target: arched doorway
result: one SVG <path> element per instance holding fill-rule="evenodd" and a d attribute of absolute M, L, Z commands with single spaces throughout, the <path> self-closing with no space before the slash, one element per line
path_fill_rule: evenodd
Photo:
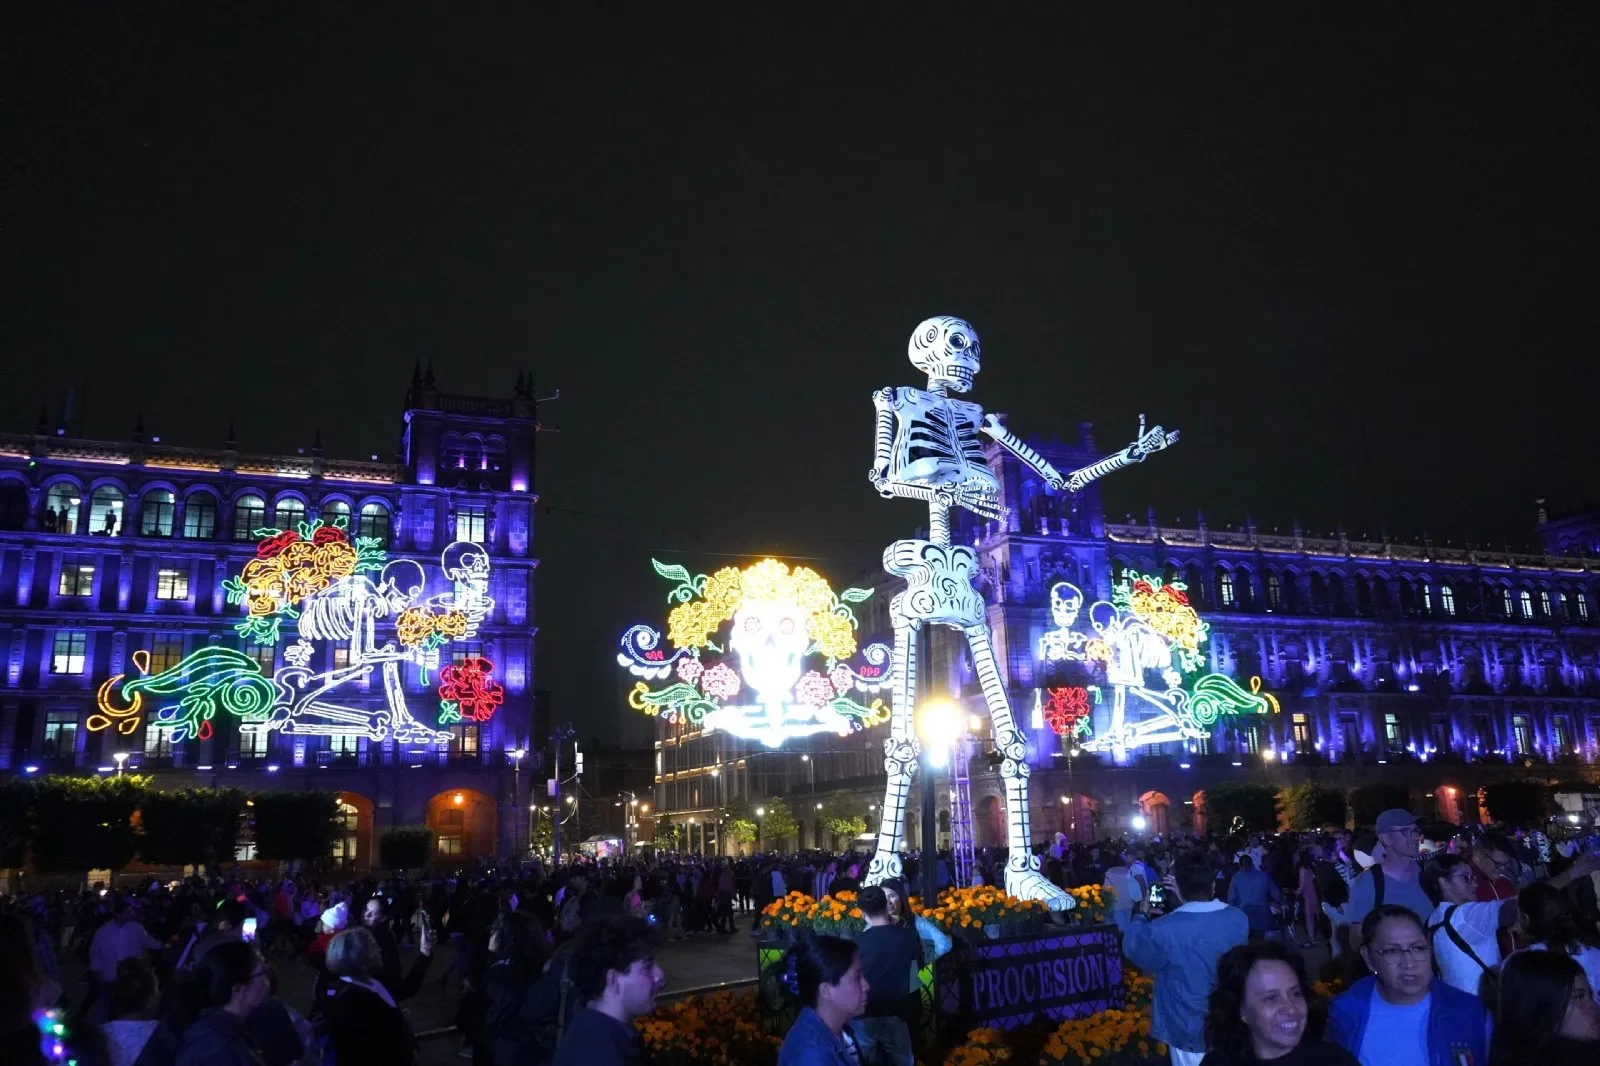
<path fill-rule="evenodd" d="M 1192 799 L 1192 819 L 1194 832 L 1198 835 L 1205 836 L 1207 829 L 1204 803 L 1205 797 L 1204 790 L 1194 792 Z"/>
<path fill-rule="evenodd" d="M 1448 785 L 1441 785 L 1436 788 L 1434 794 L 1437 815 L 1440 820 L 1458 825 L 1462 824 L 1461 799 L 1459 791 L 1456 787 Z"/>
<path fill-rule="evenodd" d="M 436 834 L 435 855 L 437 860 L 447 863 L 453 861 L 493 855 L 496 850 L 496 811 L 494 803 L 488 796 L 470 789 L 457 789 L 439 793 L 429 800 L 426 825 Z"/>
<path fill-rule="evenodd" d="M 1151 790 L 1144 793 L 1139 800 L 1139 808 L 1146 821 L 1145 831 L 1152 835 L 1167 836 L 1170 832 L 1170 801 L 1165 794 L 1158 791 Z"/>
<path fill-rule="evenodd" d="M 376 857 L 373 852 L 373 828 L 374 806 L 372 801 L 358 794 L 342 791 L 337 798 L 336 828 L 332 857 L 334 863 L 343 870 L 370 870 Z"/>
<path fill-rule="evenodd" d="M 1007 841 L 1004 803 L 1000 796 L 988 795 L 977 801 L 974 811 L 974 845 L 979 848 L 1004 846 Z"/>

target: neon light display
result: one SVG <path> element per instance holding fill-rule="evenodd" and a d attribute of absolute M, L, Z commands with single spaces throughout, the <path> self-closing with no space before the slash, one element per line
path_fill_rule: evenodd
<path fill-rule="evenodd" d="M 780 746 L 788 738 L 822 732 L 846 733 L 884 721 L 888 714 L 881 697 L 863 704 L 853 696 L 880 692 L 889 657 L 887 645 L 873 644 L 859 650 L 864 663 L 850 665 L 858 651 L 857 622 L 850 605 L 868 599 L 872 590 L 851 588 L 836 594 L 824 578 L 809 568 L 766 559 L 743 569 L 728 566 L 710 575 L 691 575 L 685 567 L 651 560 L 657 574 L 672 583 L 666 639 L 673 651 L 663 649 L 661 632 L 647 625 L 633 625 L 622 636 L 617 661 L 633 675 L 647 680 L 636 683 L 627 700 L 635 710 Z M 819 655 L 822 669 L 805 667 Z M 648 681 L 671 682 L 653 689 Z M 726 639 L 715 640 L 726 626 Z"/>
<path fill-rule="evenodd" d="M 1087 750 L 1109 752 L 1120 762 L 1130 748 L 1203 738 L 1221 717 L 1278 712 L 1277 699 L 1261 690 L 1260 678 L 1251 678 L 1249 692 L 1223 673 L 1198 674 L 1205 660 L 1202 648 L 1209 641 L 1209 625 L 1197 615 L 1181 582 L 1164 583 L 1160 578 L 1131 573 L 1114 586 L 1110 601 L 1097 601 L 1087 610 L 1093 636 L 1074 630 L 1084 598 L 1080 590 L 1064 581 L 1051 589 L 1052 629 L 1039 642 L 1039 656 L 1051 663 L 1076 663 L 1101 675 L 1111 692 L 1109 716 L 1082 746 Z M 1057 710 L 1057 718 L 1072 727 L 1072 736 L 1087 728 L 1087 722 Z M 1051 701 L 1041 696 L 1042 719 L 1050 721 Z"/>
<path fill-rule="evenodd" d="M 495 604 L 487 594 L 490 571 L 489 554 L 474 542 L 453 542 L 441 556 L 440 568 L 452 590 L 422 600 L 426 580 L 421 564 L 405 559 L 389 560 L 369 537 L 350 541 L 340 523 L 328 527 L 313 521 L 292 531 L 262 530 L 264 540 L 239 577 L 224 581 L 229 600 L 243 607 L 247 617 L 236 629 L 259 644 L 278 640 L 282 620 L 293 620 L 298 638 L 283 650 L 285 665 L 268 675 L 256 659 L 242 651 L 216 646 L 200 648 L 169 668 L 152 674 L 147 649 L 131 654 L 138 676 L 116 675 L 101 685 L 87 728 L 130 734 L 138 729 L 147 701 L 156 707 L 150 725 L 171 730 L 173 742 L 210 738 L 219 711 L 238 721 L 240 733 L 274 731 L 300 735 L 355 736 L 417 744 L 446 744 L 452 734 L 418 720 L 410 711 L 399 671 L 408 662 L 426 673 L 438 668 L 440 648 L 453 640 L 474 638 Z M 487 659 L 470 657 L 440 672 L 438 725 L 489 720 L 505 698 Z M 374 674 L 382 681 L 382 703 L 374 710 L 361 698 Z M 379 641 L 379 625 L 394 625 L 394 640 Z M 341 665 L 332 665 L 335 647 L 345 652 Z"/>

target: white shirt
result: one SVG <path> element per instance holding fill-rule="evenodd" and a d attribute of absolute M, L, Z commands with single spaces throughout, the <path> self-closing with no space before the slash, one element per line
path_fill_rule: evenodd
<path fill-rule="evenodd" d="M 96 932 L 91 942 L 90 967 L 100 981 L 110 982 L 116 979 L 118 963 L 123 959 L 140 957 L 146 949 L 160 948 L 161 944 L 149 936 L 138 921 L 130 921 L 124 924 L 113 919 L 102 925 Z"/>
<path fill-rule="evenodd" d="M 1587 945 L 1579 945 L 1579 951 L 1571 956 L 1578 963 L 1588 978 L 1591 989 L 1594 993 L 1596 999 L 1600 1002 L 1600 949 Z M 1523 950 L 1549 950 L 1546 944 L 1536 943 Z"/>
<path fill-rule="evenodd" d="M 1440 927 L 1430 935 L 1434 955 L 1442 980 L 1459 989 L 1477 996 L 1484 967 L 1495 968 L 1502 959 L 1497 938 L 1504 903 L 1496 902 L 1442 903 L 1438 904 L 1428 919 L 1429 930 Z M 1480 965 L 1458 947 L 1442 923 L 1447 912 L 1451 912 L 1450 924 L 1473 950 L 1484 965 Z"/>

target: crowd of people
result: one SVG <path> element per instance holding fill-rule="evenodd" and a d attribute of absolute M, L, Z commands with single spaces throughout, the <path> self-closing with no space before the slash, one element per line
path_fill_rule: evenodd
<path fill-rule="evenodd" d="M 728 859 L 683 855 L 478 868 L 424 881 L 297 876 L 270 882 L 213 876 L 122 888 L 32 893 L 0 900 L 0 1046 L 19 1049 L 19 1062 L 119 1066 L 409 1066 L 418 1054 L 406 1004 L 431 982 L 453 995 L 456 1053 L 478 1066 L 606 1066 L 644 1061 L 632 1021 L 653 1010 L 664 980 L 654 952 L 661 941 L 757 933 L 760 908 L 796 889 L 817 897 L 852 890 L 868 927 L 853 940 L 807 936 L 791 950 L 784 982 L 802 1006 L 779 1055 L 782 1066 L 912 1066 L 917 968 L 951 949 L 949 937 L 911 911 L 906 881 L 862 888 L 862 857 L 811 851 Z M 1297 1064 L 1515 1064 L 1600 1061 L 1600 938 L 1595 883 L 1600 857 L 1577 839 L 1430 830 L 1404 811 L 1385 812 L 1371 831 L 1171 837 L 1074 845 L 1059 837 L 1042 854 L 1045 873 L 1060 886 L 1107 885 L 1128 960 L 1155 979 L 1151 1035 L 1168 1045 L 1174 1066 L 1277 1060 Z M 1324 1013 L 1311 991 L 1303 947 L 1332 943 L 1332 971 L 1348 985 Z M 292 993 L 279 982 L 280 967 L 304 964 L 316 975 L 308 992 Z M 979 853 L 975 879 L 995 882 L 1006 859 L 1003 851 Z M 954 881 L 949 856 L 929 857 L 940 887 Z M 432 968 L 439 943 L 449 943 L 449 967 Z M 911 885 L 922 856 L 906 861 Z"/>

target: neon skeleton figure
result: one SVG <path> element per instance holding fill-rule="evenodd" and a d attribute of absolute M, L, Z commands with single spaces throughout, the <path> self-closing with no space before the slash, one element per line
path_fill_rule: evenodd
<path fill-rule="evenodd" d="M 904 811 L 919 747 L 911 726 L 916 680 L 915 638 L 922 625 L 935 624 L 959 629 L 965 635 L 983 691 L 1002 765 L 1008 820 L 1006 891 L 1016 897 L 1043 900 L 1060 910 L 1073 906 L 1072 899 L 1044 878 L 1031 851 L 1024 736 L 1016 727 L 991 646 L 983 602 L 972 582 L 979 569 L 973 549 L 950 543 L 949 509 L 955 505 L 989 520 L 1003 517 L 997 475 L 986 466 L 979 434 L 985 433 L 1037 472 L 1055 490 L 1078 491 L 1098 477 L 1140 461 L 1175 442 L 1178 435 L 1156 426 L 1114 455 L 1064 475 L 977 404 L 949 398 L 950 392 L 967 392 L 980 366 L 980 345 L 974 329 L 962 319 L 939 315 L 917 326 L 907 350 L 914 368 L 927 374 L 927 388 L 891 387 L 875 391 L 876 424 L 874 464 L 868 476 L 881 495 L 928 502 L 929 537 L 891 542 L 883 556 L 885 570 L 908 583 L 890 604 L 895 637 L 890 737 L 885 742 L 888 784 L 877 850 L 866 881 L 871 885 L 900 874 Z"/>

